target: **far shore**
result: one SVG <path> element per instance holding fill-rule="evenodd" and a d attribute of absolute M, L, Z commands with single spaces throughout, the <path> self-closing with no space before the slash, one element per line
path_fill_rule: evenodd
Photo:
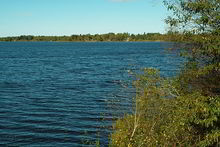
<path fill-rule="evenodd" d="M 43 42 L 160 42 L 169 41 L 171 37 L 170 38 L 170 34 L 150 33 L 139 34 L 119 33 L 109 33 L 107 34 L 98 34 L 92 35 L 90 34 L 65 36 L 38 36 L 28 35 L 14 36 L 4 37 L 0 37 L 0 41 L 15 42 L 21 42 L 19 41 L 26 42 L 26 41 L 31 42 L 29 41 L 36 42 L 38 41 Z"/>
<path fill-rule="evenodd" d="M 91 43 L 95 42 L 93 43 L 98 42 L 167 42 L 169 41 L 161 40 L 147 40 L 133 41 L 45 41 L 47 40 L 43 41 L 31 41 L 23 40 L 9 41 L 1 41 L 0 39 L 0 42 L 82 42 Z"/>

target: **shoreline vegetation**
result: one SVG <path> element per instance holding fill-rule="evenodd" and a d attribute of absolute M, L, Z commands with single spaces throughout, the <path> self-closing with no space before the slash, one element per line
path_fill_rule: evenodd
<path fill-rule="evenodd" d="M 89 34 L 85 34 L 66 36 L 42 36 L 24 35 L 18 36 L 4 37 L 0 37 L 0 41 L 3 42 L 18 42 L 22 41 L 27 42 L 39 42 L 43 41 L 52 42 L 150 42 L 154 41 L 155 42 L 172 41 L 173 37 L 170 37 L 174 35 L 174 34 L 177 35 L 177 34 L 169 32 L 170 33 L 165 34 L 155 33 L 133 34 L 125 33 L 117 33 L 97 34 L 93 35 Z M 179 37 L 180 35 L 180 34 L 178 35 Z"/>
<path fill-rule="evenodd" d="M 164 4 L 174 13 L 164 21 L 170 26 L 171 30 L 179 31 L 181 35 L 172 36 L 177 43 L 173 49 L 185 49 L 182 55 L 187 59 L 180 73 L 176 77 L 168 78 L 161 77 L 158 70 L 151 68 L 145 68 L 140 75 L 134 73 L 136 80 L 133 84 L 136 90 L 136 95 L 134 98 L 134 104 L 133 113 L 129 114 L 118 120 L 113 126 L 113 132 L 110 137 L 111 142 L 110 147 L 155 147 L 159 146 L 168 147 L 186 147 L 190 146 L 197 147 L 220 147 L 220 60 L 220 0 L 164 0 Z M 178 45 L 179 42 L 185 42 L 185 45 Z"/>

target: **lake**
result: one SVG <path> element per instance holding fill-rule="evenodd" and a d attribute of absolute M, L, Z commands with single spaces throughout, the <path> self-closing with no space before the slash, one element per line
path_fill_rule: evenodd
<path fill-rule="evenodd" d="M 90 146 L 95 141 L 99 140 L 104 147 L 108 144 L 108 137 L 111 132 L 112 120 L 122 116 L 126 113 L 130 113 L 132 109 L 132 98 L 135 94 L 131 84 L 132 79 L 136 79 L 128 71 L 134 71 L 138 72 L 140 68 L 149 67 L 160 69 L 162 76 L 173 76 L 177 73 L 183 61 L 178 55 L 178 51 L 168 51 L 165 49 L 171 47 L 173 43 L 157 42 L 91 42 L 87 43 L 79 42 L 0 42 L 0 145 L 7 146 Z"/>

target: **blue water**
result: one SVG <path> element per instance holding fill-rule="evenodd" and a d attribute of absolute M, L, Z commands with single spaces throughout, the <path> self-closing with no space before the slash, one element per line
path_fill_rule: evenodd
<path fill-rule="evenodd" d="M 168 51 L 163 48 L 170 48 L 171 43 L 151 42 L 124 42 L 82 43 L 48 42 L 0 42 L 0 145 L 11 146 L 91 146 L 95 140 L 99 140 L 103 146 L 107 145 L 109 133 L 111 132 L 112 120 L 123 115 L 124 113 L 131 112 L 132 100 L 133 92 L 129 83 L 134 77 L 127 72 L 130 70 L 137 70 L 144 67 L 154 67 L 161 70 L 162 75 L 167 76 L 172 76 L 176 74 L 183 60 L 178 56 L 176 51 Z"/>

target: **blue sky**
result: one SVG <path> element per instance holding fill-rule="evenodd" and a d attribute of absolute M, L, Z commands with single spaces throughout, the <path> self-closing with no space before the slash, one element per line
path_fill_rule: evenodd
<path fill-rule="evenodd" d="M 126 32 L 137 34 L 138 33 L 158 32 L 163 33 L 165 32 L 166 28 L 164 21 L 168 13 L 162 3 L 162 0 L 0 0 L 0 37 L 7 36 L 30 35 L 61 35 L 84 34 L 101 34 L 111 32 L 117 33 Z"/>

